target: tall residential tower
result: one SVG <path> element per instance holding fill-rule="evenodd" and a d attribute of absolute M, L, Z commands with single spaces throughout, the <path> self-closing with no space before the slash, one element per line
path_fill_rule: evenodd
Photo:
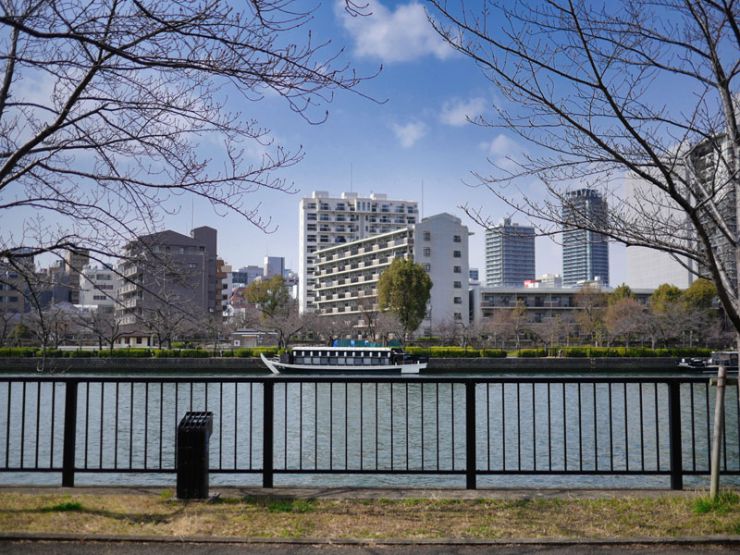
<path fill-rule="evenodd" d="M 562 218 L 564 222 L 576 222 L 579 226 L 563 226 L 563 272 L 562 279 L 564 287 L 571 287 L 583 281 L 599 281 L 606 286 L 609 282 L 609 266 L 608 243 L 606 236 L 591 229 L 606 228 L 608 221 L 607 202 L 596 190 L 585 188 L 567 192 L 562 207 Z"/>
<path fill-rule="evenodd" d="M 535 280 L 535 231 L 533 227 L 516 224 L 512 224 L 510 219 L 506 218 L 502 222 L 486 231 L 486 282 L 488 286 L 523 287 L 525 280 Z"/>

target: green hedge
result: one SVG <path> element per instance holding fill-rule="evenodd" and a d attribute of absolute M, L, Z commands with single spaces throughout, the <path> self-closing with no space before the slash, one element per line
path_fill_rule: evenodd
<path fill-rule="evenodd" d="M 211 356 L 211 351 L 203 349 L 161 349 L 154 351 L 154 356 L 157 358 L 207 358 Z"/>
<path fill-rule="evenodd" d="M 122 349 L 106 350 L 100 351 L 99 356 L 106 358 L 149 358 L 154 356 L 152 349 L 142 348 L 124 348 Z"/>
<path fill-rule="evenodd" d="M 502 358 L 507 356 L 506 351 L 495 349 L 478 349 L 458 347 L 441 347 L 443 346 L 427 347 L 410 346 L 405 348 L 406 352 L 412 355 L 421 356 L 432 358 L 478 358 L 483 357 Z"/>
<path fill-rule="evenodd" d="M 33 347 L 0 347 L 0 357 L 23 357 L 23 358 L 36 356 L 37 348 Z"/>
<path fill-rule="evenodd" d="M 267 357 L 272 357 L 277 356 L 279 349 L 276 347 L 254 347 L 252 348 L 239 348 L 234 350 L 233 356 L 241 358 L 245 358 L 258 357 L 263 354 Z"/>
<path fill-rule="evenodd" d="M 627 357 L 710 357 L 712 349 L 700 347 L 694 348 L 663 348 L 653 349 L 645 347 L 598 347 L 580 346 L 578 347 L 552 347 L 546 350 L 542 348 L 534 349 L 520 349 L 517 354 L 521 358 L 546 357 L 586 358 L 587 357 L 595 358 L 612 357 L 622 358 Z"/>

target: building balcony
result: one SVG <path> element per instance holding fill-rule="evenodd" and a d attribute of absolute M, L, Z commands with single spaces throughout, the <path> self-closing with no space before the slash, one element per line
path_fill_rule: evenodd
<path fill-rule="evenodd" d="M 137 291 L 139 287 L 139 285 L 134 283 L 128 283 L 124 285 L 119 289 L 119 294 L 124 295 Z"/>

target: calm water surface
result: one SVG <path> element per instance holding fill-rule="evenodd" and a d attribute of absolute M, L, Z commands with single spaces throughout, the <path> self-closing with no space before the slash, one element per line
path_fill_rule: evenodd
<path fill-rule="evenodd" d="M 668 390 L 666 384 L 559 384 L 507 383 L 476 385 L 476 463 L 478 471 L 523 471 L 523 475 L 478 475 L 478 487 L 667 487 L 668 476 L 536 475 L 533 471 L 663 471 L 669 469 Z M 397 380 L 381 383 L 275 383 L 273 463 L 276 470 L 346 470 L 350 473 L 374 469 L 389 471 L 464 471 L 466 463 L 465 432 L 465 387 L 461 384 L 410 383 Z M 212 410 L 214 419 L 209 453 L 212 485 L 256 486 L 261 484 L 263 387 L 260 383 L 204 383 L 191 374 L 192 383 L 81 383 L 78 390 L 77 467 L 81 469 L 173 469 L 176 424 L 187 410 Z M 28 385 L 0 383 L 0 467 L 61 467 L 65 384 Z M 709 416 L 713 415 L 715 390 L 704 383 L 681 387 L 681 400 L 684 470 L 708 470 Z M 464 486 L 464 475 L 392 475 L 276 473 L 274 485 L 454 487 Z M 76 484 L 125 485 L 173 485 L 174 473 L 87 472 L 76 473 Z M 740 468 L 737 387 L 728 387 L 723 466 L 732 471 Z M 60 473 L 0 472 L 2 484 L 60 484 Z M 708 478 L 685 476 L 686 487 L 706 485 Z M 499 377 L 536 377 L 530 374 L 495 374 Z M 556 376 L 589 379 L 581 373 Z M 429 379 L 463 376 L 434 374 Z M 735 477 L 726 477 L 726 483 L 740 483 Z"/>

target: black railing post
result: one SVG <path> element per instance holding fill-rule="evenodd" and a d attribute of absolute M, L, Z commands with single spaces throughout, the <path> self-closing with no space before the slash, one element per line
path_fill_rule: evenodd
<path fill-rule="evenodd" d="M 669 416 L 669 438 L 671 489 L 676 490 L 683 490 L 683 472 L 682 449 L 680 394 L 680 383 L 675 381 L 668 384 Z"/>
<path fill-rule="evenodd" d="M 466 489 L 476 489 L 476 413 L 475 382 L 465 382 L 466 416 Z"/>
<path fill-rule="evenodd" d="M 65 388 L 65 410 L 62 471 L 62 487 L 74 487 L 75 471 L 76 445 L 77 398 L 79 381 L 67 381 Z"/>
<path fill-rule="evenodd" d="M 274 425 L 274 383 L 271 381 L 266 381 L 263 386 L 263 488 L 273 488 L 273 447 Z"/>

